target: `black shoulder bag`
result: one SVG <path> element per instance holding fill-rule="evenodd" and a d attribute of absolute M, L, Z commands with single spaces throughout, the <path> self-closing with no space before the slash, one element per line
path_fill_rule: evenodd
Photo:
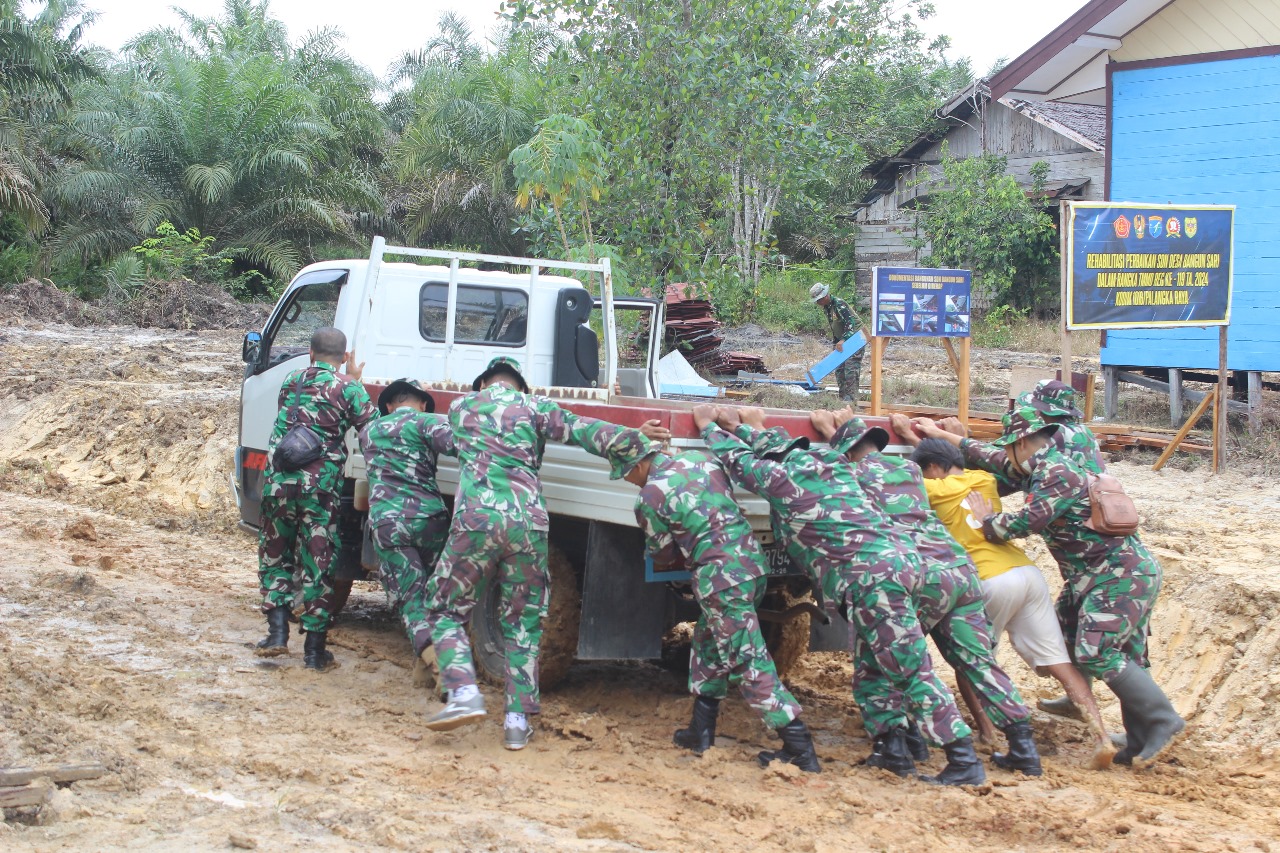
<path fill-rule="evenodd" d="M 275 448 L 273 459 L 276 469 L 286 472 L 295 472 L 320 459 L 324 452 L 323 442 L 318 434 L 305 424 L 293 424 L 288 430 Z M 286 416 L 286 426 L 294 419 L 301 401 L 301 386 L 305 371 L 300 372 L 293 388 L 293 402 Z"/>

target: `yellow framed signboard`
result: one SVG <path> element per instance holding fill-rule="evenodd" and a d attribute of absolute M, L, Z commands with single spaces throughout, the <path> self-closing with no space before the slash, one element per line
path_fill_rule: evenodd
<path fill-rule="evenodd" d="M 1174 205 L 1104 202 L 1070 202 L 1066 221 L 1064 225 L 1066 248 L 1066 327 L 1072 330 L 1226 326 L 1230 320 L 1235 206 L 1216 205 Z"/>

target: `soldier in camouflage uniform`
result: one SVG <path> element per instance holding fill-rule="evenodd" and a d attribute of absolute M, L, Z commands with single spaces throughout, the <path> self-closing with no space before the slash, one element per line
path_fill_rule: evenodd
<path fill-rule="evenodd" d="M 1019 407 L 1030 407 L 1039 412 L 1045 423 L 1059 425 L 1053 437 L 1059 450 L 1088 474 L 1105 474 L 1106 467 L 1098 442 L 1091 429 L 1082 421 L 1083 412 L 1075 406 L 1076 391 L 1059 380 L 1041 380 L 1032 391 L 1019 396 L 1015 404 Z M 1069 696 L 1064 695 L 1056 698 L 1039 700 L 1036 706 L 1047 713 L 1087 722 L 1085 716 Z M 1069 587 L 1064 586 L 1055 604 L 1060 623 L 1068 624 L 1079 607 Z M 1085 674 L 1086 683 L 1091 684 L 1092 679 Z"/>
<path fill-rule="evenodd" d="M 538 475 L 546 440 L 575 444 L 601 457 L 648 442 L 646 435 L 670 435 L 650 421 L 644 433 L 571 413 L 545 397 L 531 395 L 516 360 L 499 355 L 473 383 L 473 392 L 453 402 L 448 417 L 455 437 L 460 476 L 450 531 L 436 571 L 427 583 L 427 620 L 443 685 L 448 691 L 447 706 L 426 721 L 428 728 L 442 732 L 475 722 L 485 715 L 484 698 L 479 694 L 466 627 L 482 583 L 499 583 L 506 660 L 506 713 L 503 742 L 508 749 L 523 749 L 532 734 L 526 715 L 539 712 L 538 653 L 549 600 L 548 519 Z"/>
<path fill-rule="evenodd" d="M 823 598 L 847 614 L 850 624 L 850 651 L 855 667 L 853 690 L 874 748 L 866 763 L 904 776 L 915 775 L 915 761 L 928 759 L 928 749 L 911 717 L 918 714 L 933 739 L 946 744 L 971 735 L 948 689 L 934 672 L 914 598 L 920 587 L 922 571 L 912 544 L 901 537 L 859 486 L 854 469 L 836 449 L 808 448 L 807 438 L 794 440 L 780 427 L 762 431 L 762 410 L 721 407 L 718 418 L 720 429 L 709 425 L 701 435 L 735 483 L 769 501 L 774 529 L 793 561 L 804 567 Z"/>
<path fill-rule="evenodd" d="M 295 593 L 294 574 L 301 569 L 304 610 L 300 625 L 307 635 L 304 645 L 304 664 L 321 672 L 333 664 L 333 655 L 325 649 L 333 599 L 331 564 L 337 545 L 337 520 L 346 454 L 344 438 L 350 428 L 360 429 L 378 415 L 360 380 L 363 365 L 356 366 L 346 350 L 346 335 L 334 327 L 318 328 L 311 338 L 311 366 L 286 377 L 279 395 L 279 412 L 270 441 L 261 510 L 262 527 L 259 550 L 262 607 L 268 622 L 268 636 L 257 645 L 258 656 L 274 656 L 287 653 L 288 620 Z M 290 428 L 302 424 L 314 431 L 323 441 L 323 456 L 298 471 L 279 471 L 274 460 L 276 447 Z M 339 375 L 336 366 L 346 361 L 348 376 Z M 300 391 L 294 395 L 300 377 Z M 297 410 L 290 421 L 290 409 Z"/>
<path fill-rule="evenodd" d="M 437 460 L 439 454 L 456 455 L 453 434 L 447 420 L 434 414 L 434 399 L 416 380 L 400 379 L 387 386 L 379 396 L 378 406 L 382 416 L 364 429 L 360 437 L 370 490 L 369 523 L 371 536 L 379 560 L 381 577 L 390 602 L 400 616 L 418 657 L 430 648 L 430 633 L 426 625 L 425 586 L 443 547 L 449 528 L 449 514 L 436 482 Z"/>
<path fill-rule="evenodd" d="M 844 341 L 860 329 L 861 324 L 853 310 L 843 299 L 831 295 L 829 286 L 820 282 L 809 289 L 812 301 L 823 308 L 828 323 L 834 347 L 839 351 L 843 351 Z M 853 403 L 856 408 L 859 400 L 860 372 L 863 354 L 859 352 L 849 358 L 836 369 L 836 374 L 840 398 Z"/>
<path fill-rule="evenodd" d="M 985 498 L 972 496 L 968 499 L 975 517 L 982 520 L 984 535 L 992 541 L 1006 541 L 1039 532 L 1044 538 L 1077 607 L 1062 626 L 1076 663 L 1089 675 L 1104 680 L 1120 700 L 1128 744 L 1115 758 L 1116 763 L 1150 762 L 1186 725 L 1146 670 L 1147 627 L 1163 579 L 1160 566 L 1135 535 L 1120 537 L 1103 535 L 1086 526 L 1091 517 L 1087 473 L 1059 450 L 1051 435 L 1059 426 L 1045 423 L 1035 408 L 1016 409 L 1004 417 L 1004 434 L 992 447 L 933 429 L 934 437 L 945 438 L 961 448 L 968 465 L 995 473 L 1003 491 L 1026 490 L 1025 508 L 1017 512 L 994 513 Z"/>
<path fill-rule="evenodd" d="M 821 414 L 815 424 L 837 451 L 845 453 L 856 466 L 859 485 L 880 508 L 898 534 L 916 545 L 923 573 L 914 598 L 921 621 L 948 663 L 971 684 L 987 717 L 1005 734 L 1010 750 L 992 755 L 997 767 L 1039 776 L 1042 772 L 1029 721 L 1029 713 L 1016 687 L 995 661 L 980 584 L 975 567 L 962 547 L 952 538 L 930 507 L 920 470 L 913 462 L 881 453 L 889 440 L 886 430 L 868 427 L 860 418 L 851 417 L 832 432 L 828 432 Z M 943 744 L 949 762 L 938 780 L 955 784 L 973 784 L 982 777 L 970 737 Z M 841 419 L 852 414 L 847 410 L 834 416 Z"/>
<path fill-rule="evenodd" d="M 782 685 L 764 641 L 755 608 L 765 591 L 767 570 L 762 550 L 733 496 L 731 483 L 719 463 L 698 452 L 687 452 L 672 456 L 661 453 L 615 460 L 614 472 L 641 489 L 636 505 L 637 520 L 646 537 L 646 550 L 657 565 L 669 566 L 682 558 L 693 576 L 693 590 L 701 611 L 693 637 L 689 686 L 695 696 L 690 727 L 676 731 L 673 742 L 700 755 L 714 744 L 719 705 L 736 683 L 746 701 L 782 739 L 783 749 L 759 754 L 762 764 L 776 759 L 810 772 L 821 772 L 809 730 L 799 718 L 801 710 L 791 693 Z M 694 407 L 695 423 L 705 429 L 717 413 L 714 405 Z"/>

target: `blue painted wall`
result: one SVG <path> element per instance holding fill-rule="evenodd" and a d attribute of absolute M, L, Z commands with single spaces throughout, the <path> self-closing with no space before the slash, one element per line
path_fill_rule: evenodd
<path fill-rule="evenodd" d="M 1235 204 L 1235 266 L 1228 358 L 1232 370 L 1280 371 L 1280 55 L 1114 72 L 1112 79 L 1111 201 Z M 1215 329 L 1111 331 L 1101 354 L 1102 364 L 1217 369 L 1219 332 Z"/>

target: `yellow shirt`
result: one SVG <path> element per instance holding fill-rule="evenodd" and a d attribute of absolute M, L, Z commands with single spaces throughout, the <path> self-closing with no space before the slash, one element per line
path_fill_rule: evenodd
<path fill-rule="evenodd" d="M 931 506 L 952 535 L 963 547 L 976 565 L 980 579 L 985 580 L 999 575 L 1015 567 L 1034 564 L 1032 560 L 1019 548 L 1009 543 L 990 543 L 982 534 L 980 520 L 974 517 L 963 500 L 970 492 L 977 491 L 988 499 L 997 513 L 1002 510 L 994 475 L 983 471 L 969 470 L 964 473 L 939 479 L 925 478 L 924 483 Z"/>

